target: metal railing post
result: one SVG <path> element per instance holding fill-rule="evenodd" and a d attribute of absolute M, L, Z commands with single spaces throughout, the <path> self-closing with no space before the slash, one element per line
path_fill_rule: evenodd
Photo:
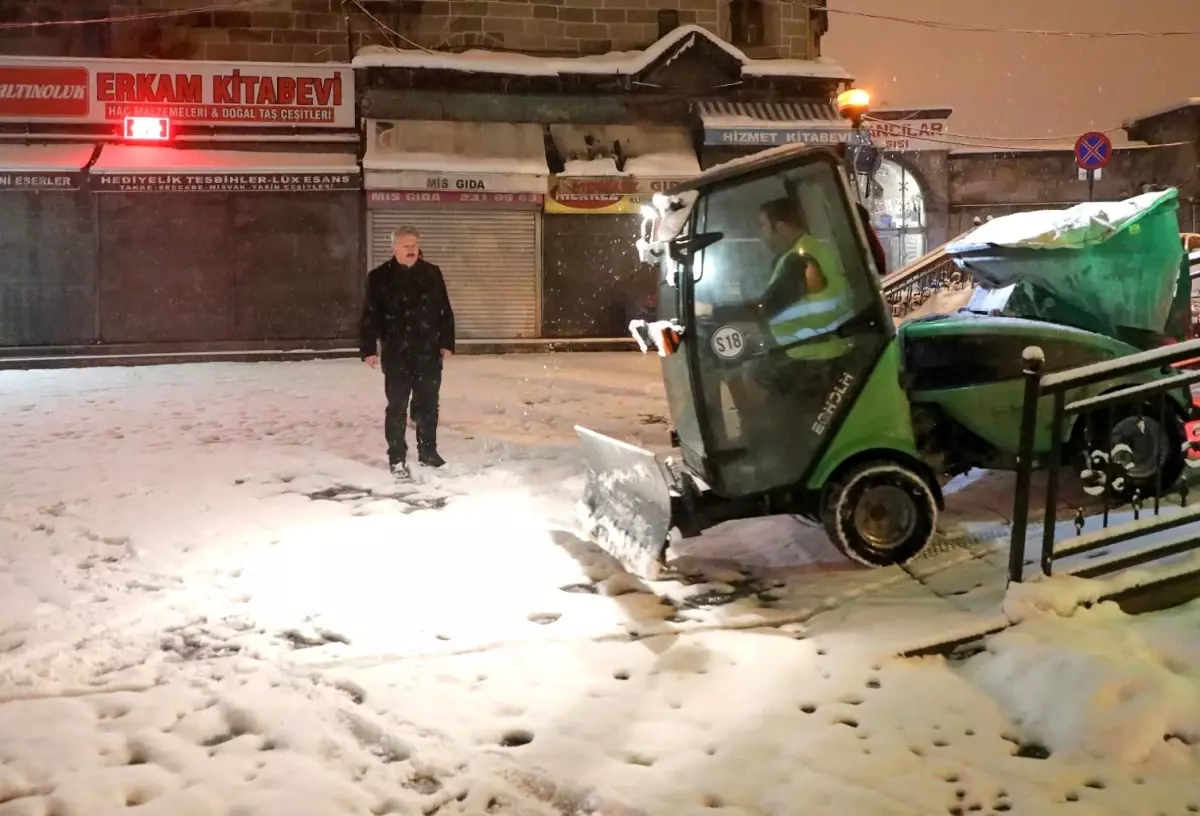
<path fill-rule="evenodd" d="M 1025 348 L 1022 356 L 1025 385 L 1021 421 L 1013 512 L 1013 523 L 1010 541 L 1009 566 L 1009 582 L 1020 582 L 1023 577 L 1025 554 L 1025 542 L 1028 523 L 1029 497 L 1034 467 L 1034 447 L 1040 391 L 1041 371 L 1045 361 L 1044 351 L 1039 347 L 1033 346 Z"/>
<path fill-rule="evenodd" d="M 1051 448 L 1046 475 L 1047 481 L 1043 514 L 1043 535 L 1041 557 L 1041 570 L 1046 577 L 1051 576 L 1055 544 L 1055 531 L 1057 520 L 1058 481 L 1063 462 L 1063 426 L 1065 422 L 1065 391 L 1056 391 L 1053 396 L 1053 405 L 1051 431 Z"/>

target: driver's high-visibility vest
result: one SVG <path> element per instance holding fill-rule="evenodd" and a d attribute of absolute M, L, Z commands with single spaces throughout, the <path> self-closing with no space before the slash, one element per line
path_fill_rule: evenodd
<path fill-rule="evenodd" d="M 825 277 L 826 287 L 819 292 L 809 294 L 774 314 L 768 315 L 768 324 L 777 343 L 786 350 L 789 357 L 809 359 L 833 359 L 846 353 L 853 343 L 848 339 L 831 334 L 853 316 L 844 273 L 835 255 L 816 238 L 806 234 L 797 240 L 793 247 L 776 260 L 771 280 L 772 284 L 783 274 L 787 260 L 794 254 L 806 262 L 814 260 Z M 824 335 L 829 335 L 823 342 L 814 339 Z"/>

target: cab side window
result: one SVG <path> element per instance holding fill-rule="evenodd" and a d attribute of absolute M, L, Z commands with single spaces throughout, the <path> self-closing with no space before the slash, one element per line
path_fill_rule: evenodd
<path fill-rule="evenodd" d="M 875 297 L 867 259 L 870 249 L 863 246 L 856 229 L 858 214 L 852 205 L 848 206 L 845 200 L 831 191 L 838 185 L 836 170 L 824 162 L 799 167 L 787 175 L 797 191 L 798 202 L 805 215 L 810 238 L 825 254 L 834 269 L 828 270 L 830 274 L 838 274 L 850 288 L 849 295 L 853 311 L 860 312 Z"/>
<path fill-rule="evenodd" d="M 782 186 L 778 177 L 770 177 L 716 190 L 706 197 L 698 231 L 705 233 L 720 232 L 724 238 L 705 249 L 700 257 L 695 294 L 697 302 L 715 305 L 754 302 L 761 298 L 771 280 L 772 268 L 772 255 L 761 240 L 759 225 L 759 211 L 764 202 L 782 195 Z"/>

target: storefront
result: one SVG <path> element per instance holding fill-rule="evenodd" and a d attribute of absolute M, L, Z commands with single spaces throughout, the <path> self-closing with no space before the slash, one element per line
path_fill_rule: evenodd
<path fill-rule="evenodd" d="M 374 267 L 392 256 L 391 235 L 398 226 L 414 226 L 420 231 L 423 256 L 441 268 L 455 312 L 457 335 L 464 339 L 510 339 L 539 337 L 541 325 L 542 208 L 549 176 L 542 131 L 539 125 L 467 122 L 367 120 L 363 165 L 367 199 L 368 266 Z"/>
<path fill-rule="evenodd" d="M 952 109 L 932 109 L 879 110 L 872 113 L 867 125 L 871 131 L 873 144 L 882 151 L 881 160 L 872 180 L 867 206 L 875 229 L 884 247 L 889 272 L 898 270 L 920 258 L 949 237 L 946 232 L 948 190 L 928 190 L 921 177 L 948 184 L 946 164 L 949 150 L 953 145 L 948 122 Z"/>
<path fill-rule="evenodd" d="M 95 339 L 95 254 L 92 209 L 88 195 L 83 191 L 84 171 L 96 148 L 90 143 L 67 144 L 0 144 L 0 346 L 87 343 Z"/>
<path fill-rule="evenodd" d="M 351 337 L 362 298 L 359 252 L 361 178 L 354 153 L 284 153 L 107 144 L 90 170 L 98 217 L 101 320 L 100 337 L 111 343 L 273 340 Z"/>
<path fill-rule="evenodd" d="M 892 109 L 872 111 L 865 124 L 881 159 L 866 190 L 866 204 L 888 259 L 888 271 L 894 271 L 923 256 L 928 248 L 945 241 L 947 217 L 947 156 L 953 142 L 946 123 L 953 110 L 949 109 Z M 786 144 L 831 145 L 849 140 L 852 131 L 848 122 L 840 118 L 828 102 L 785 102 L 771 103 L 701 102 L 695 107 L 705 146 L 704 167 L 743 155 Z M 922 178 L 937 180 L 938 190 L 927 190 Z"/>
<path fill-rule="evenodd" d="M 47 252 L 31 255 L 30 274 L 45 282 L 73 268 L 71 285 L 25 304 L 25 325 L 43 328 L 3 342 L 48 345 L 86 342 L 116 344 L 212 344 L 343 338 L 352 335 L 361 298 L 361 174 L 357 166 L 353 72 L 344 66 L 100 60 L 82 61 L 0 58 L 0 86 L 13 89 L 0 102 L 0 134 L 36 130 L 42 142 L 79 151 L 69 162 L 83 177 L 82 204 L 66 204 L 67 193 L 35 192 L 43 220 L 62 219 L 57 229 L 72 235 L 53 235 Z M 5 280 L 20 274 L 20 264 L 0 259 Z M 61 330 L 62 313 L 69 315 L 70 331 Z"/>
<path fill-rule="evenodd" d="M 872 178 L 872 194 L 867 202 L 873 226 L 884 248 L 889 271 L 898 270 L 925 254 L 927 246 L 927 224 L 924 191 L 912 172 L 895 160 L 884 158 Z"/>
<path fill-rule="evenodd" d="M 849 123 L 840 117 L 827 99 L 790 102 L 757 102 L 709 101 L 696 103 L 693 111 L 703 140 L 702 166 L 706 169 L 720 163 L 765 149 L 789 144 L 834 145 L 847 141 L 852 133 Z"/>
<path fill-rule="evenodd" d="M 688 129 L 675 127 L 551 125 L 552 161 L 563 169 L 553 177 L 545 205 L 544 334 L 551 337 L 624 337 L 631 318 L 652 311 L 657 279 L 655 269 L 640 262 L 635 244 L 639 235 L 641 206 L 653 195 L 701 172 Z"/>

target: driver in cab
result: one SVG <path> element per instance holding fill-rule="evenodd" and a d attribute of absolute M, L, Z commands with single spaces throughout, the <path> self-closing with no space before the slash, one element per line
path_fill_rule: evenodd
<path fill-rule="evenodd" d="M 765 202 L 759 209 L 759 237 L 773 255 L 771 274 L 760 308 L 776 343 L 791 356 L 809 359 L 831 359 L 845 354 L 847 341 L 832 335 L 819 343 L 813 341 L 836 330 L 848 317 L 845 279 L 834 253 L 809 231 L 804 215 L 793 199 L 782 197 Z"/>

